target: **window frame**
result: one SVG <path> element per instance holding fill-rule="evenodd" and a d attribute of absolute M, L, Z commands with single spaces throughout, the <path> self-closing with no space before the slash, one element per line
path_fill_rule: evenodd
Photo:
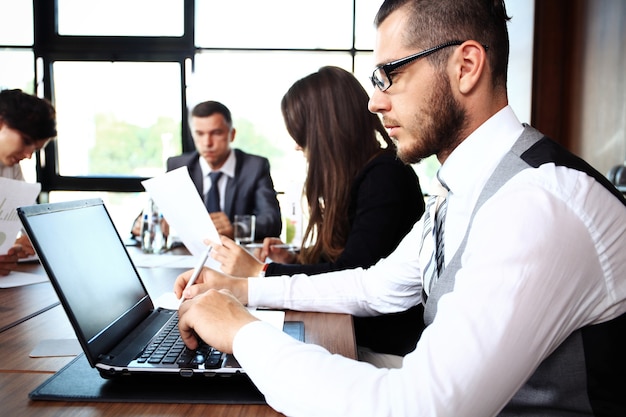
<path fill-rule="evenodd" d="M 33 18 L 34 42 L 32 49 L 34 56 L 34 87 L 36 94 L 50 99 L 54 104 L 53 63 L 61 61 L 86 62 L 90 61 L 111 62 L 167 62 L 179 64 L 180 70 L 181 146 L 182 152 L 194 151 L 195 147 L 189 130 L 188 111 L 189 100 L 187 88 L 195 66 L 195 59 L 199 54 L 216 51 L 269 52 L 339 53 L 349 55 L 351 60 L 351 71 L 359 78 L 362 74 L 357 74 L 361 57 L 374 52 L 366 44 L 361 47 L 361 40 L 357 38 L 361 22 L 357 13 L 364 8 L 364 0 L 349 0 L 352 6 L 352 47 L 347 49 L 299 48 L 243 48 L 195 46 L 195 26 L 196 0 L 184 0 L 183 36 L 82 36 L 58 34 L 57 1 L 33 1 Z M 49 201 L 49 192 L 58 191 L 144 192 L 141 182 L 149 177 L 110 175 L 63 176 L 59 174 L 58 147 L 56 141 L 51 141 L 46 148 L 35 155 L 35 174 L 42 187 L 39 202 Z M 414 167 L 420 176 L 429 177 L 432 167 L 422 164 Z M 26 49 L 30 46 L 16 46 L 9 49 Z M 423 191 L 427 192 L 428 184 L 422 184 Z"/>
<path fill-rule="evenodd" d="M 54 103 L 53 64 L 60 61 L 137 62 L 159 62 L 178 63 L 180 67 L 181 87 L 180 95 L 181 105 L 182 146 L 183 152 L 193 149 L 193 143 L 188 133 L 186 97 L 186 67 L 195 54 L 193 22 L 194 10 L 194 0 L 184 0 L 184 34 L 179 37 L 155 36 L 78 36 L 58 35 L 57 30 L 57 0 L 49 2 L 34 1 L 34 35 L 35 79 L 43 81 L 36 85 L 36 90 Z M 40 201 L 48 201 L 47 195 L 51 191 L 96 191 L 119 192 L 140 192 L 145 191 L 141 183 L 147 177 L 125 176 L 61 176 L 59 172 L 56 141 L 51 141 L 45 149 L 36 153 L 36 176 L 42 187 Z"/>
<path fill-rule="evenodd" d="M 334 52 L 349 53 L 351 58 L 351 71 L 355 71 L 355 61 L 359 53 L 372 53 L 373 49 L 356 49 L 357 18 L 356 11 L 358 0 L 352 0 L 352 47 L 348 49 L 294 48 L 233 48 L 199 47 L 195 45 L 195 0 L 184 0 L 184 34 L 180 37 L 156 36 L 82 36 L 58 34 L 57 0 L 52 1 L 35 1 L 33 5 L 34 27 L 35 89 L 39 95 L 50 99 L 54 104 L 53 64 L 60 61 L 175 62 L 180 64 L 181 90 L 180 95 L 181 105 L 182 151 L 187 152 L 195 149 L 189 129 L 186 85 L 189 67 L 193 70 L 195 56 L 204 51 L 277 51 Z M 118 192 L 144 192 L 141 182 L 148 177 L 120 176 L 64 176 L 59 174 L 57 141 L 51 141 L 45 149 L 36 153 L 36 176 L 42 187 L 39 202 L 47 202 L 50 191 L 95 191 Z"/>

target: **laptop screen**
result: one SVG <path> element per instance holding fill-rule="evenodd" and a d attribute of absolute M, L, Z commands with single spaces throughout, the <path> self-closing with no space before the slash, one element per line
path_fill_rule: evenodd
<path fill-rule="evenodd" d="M 53 274 L 61 291 L 60 297 L 64 297 L 74 319 L 87 341 L 91 340 L 148 296 L 101 199 L 72 202 L 33 206 L 20 209 L 27 218 L 25 226 L 42 262 L 47 264 L 47 272 Z"/>

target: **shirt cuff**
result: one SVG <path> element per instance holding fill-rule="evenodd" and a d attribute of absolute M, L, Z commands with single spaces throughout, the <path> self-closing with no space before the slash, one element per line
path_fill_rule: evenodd
<path fill-rule="evenodd" d="M 284 344 L 298 343 L 293 338 L 269 323 L 260 320 L 256 320 L 245 325 L 237 332 L 233 341 L 233 353 L 245 371 L 255 374 L 262 371 L 264 367 L 273 362 L 267 361 L 265 355 L 259 355 L 259 344 L 261 340 L 264 352 L 276 352 Z"/>
<path fill-rule="evenodd" d="M 269 277 L 261 278 L 256 277 L 248 279 L 248 301 L 247 305 L 251 307 L 261 307 L 284 308 L 284 281 L 285 277 Z"/>

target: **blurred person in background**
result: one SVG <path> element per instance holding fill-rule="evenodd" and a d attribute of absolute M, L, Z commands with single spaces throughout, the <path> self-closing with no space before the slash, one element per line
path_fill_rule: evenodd
<path fill-rule="evenodd" d="M 184 166 L 188 168 L 190 177 L 203 201 L 219 234 L 234 238 L 233 224 L 235 215 L 244 214 L 256 215 L 255 240 L 261 240 L 267 236 L 275 236 L 280 234 L 282 225 L 280 209 L 270 172 L 270 164 L 267 158 L 247 153 L 230 147 L 235 138 L 236 133 L 230 110 L 222 103 L 215 101 L 206 101 L 196 105 L 191 112 L 190 127 L 196 150 L 168 158 L 167 163 L 167 172 Z M 136 219 L 132 232 L 133 236 L 138 236 L 141 231 L 141 215 Z M 214 184 L 218 189 L 213 189 Z"/>
<path fill-rule="evenodd" d="M 49 101 L 26 93 L 18 89 L 8 89 L 0 91 L 0 177 L 24 181 L 24 177 L 19 162 L 24 159 L 32 157 L 33 153 L 43 148 L 57 135 L 56 126 L 56 111 Z M 27 236 L 23 233 L 17 239 L 14 246 L 7 253 L 0 256 L 0 275 L 6 275 L 16 267 L 18 259 L 34 255 L 34 250 Z"/>

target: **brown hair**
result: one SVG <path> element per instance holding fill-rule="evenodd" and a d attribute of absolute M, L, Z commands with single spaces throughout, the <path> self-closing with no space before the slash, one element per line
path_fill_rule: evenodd
<path fill-rule="evenodd" d="M 308 164 L 304 190 L 309 209 L 310 219 L 305 231 L 299 261 L 304 264 L 335 261 L 344 249 L 350 230 L 348 215 L 350 188 L 355 177 L 373 157 L 381 151 L 381 139 L 390 150 L 394 146 L 378 116 L 368 111 L 369 96 L 358 80 L 349 72 L 337 67 L 328 66 L 297 81 L 282 98 L 281 107 L 287 130 L 298 145 L 304 150 Z"/>

